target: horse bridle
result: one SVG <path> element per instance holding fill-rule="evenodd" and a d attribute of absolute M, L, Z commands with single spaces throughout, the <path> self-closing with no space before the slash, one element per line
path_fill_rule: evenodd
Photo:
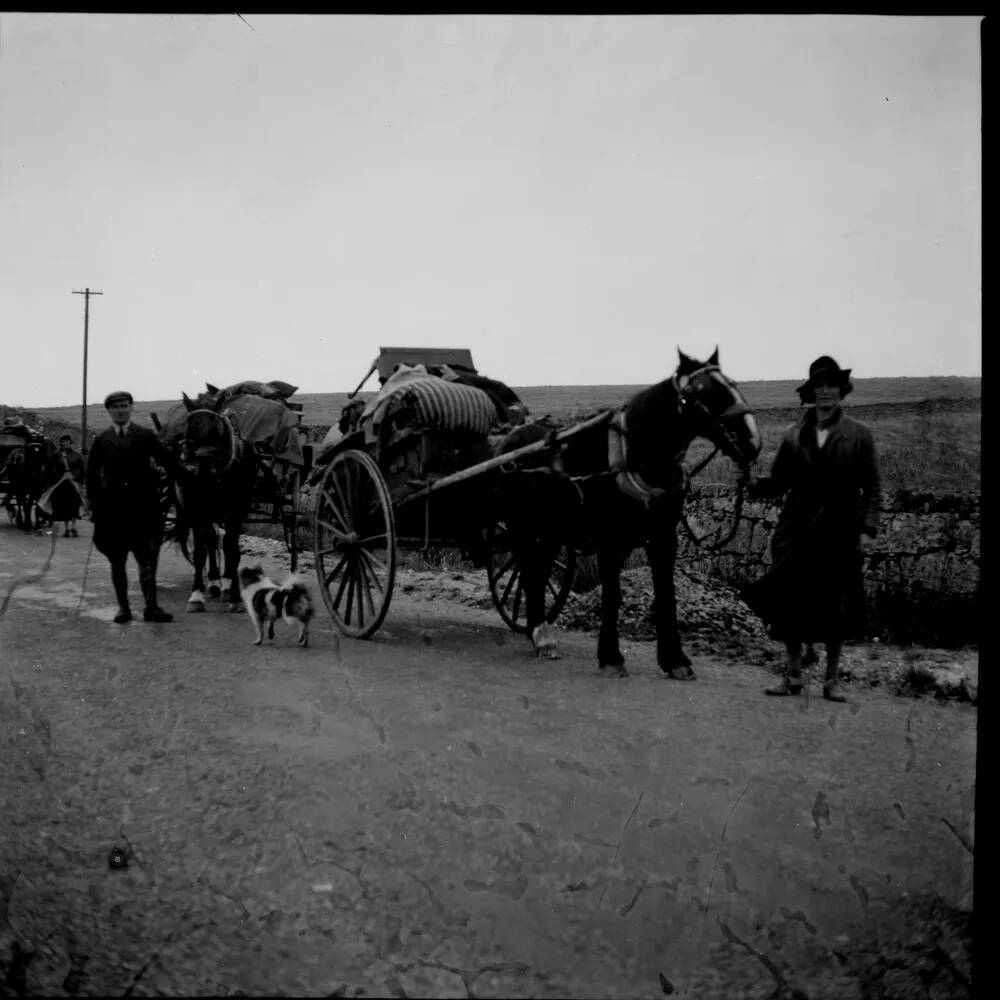
<path fill-rule="evenodd" d="M 200 408 L 188 412 L 186 420 L 196 413 L 206 413 L 220 421 L 225 429 L 228 448 L 228 460 L 221 470 L 220 474 L 228 473 L 236 463 L 239 457 L 239 441 L 228 413 L 215 411 L 204 408 Z M 184 447 L 187 447 L 187 429 L 185 429 Z"/>
<path fill-rule="evenodd" d="M 735 436 L 728 428 L 728 421 L 747 414 L 751 411 L 745 402 L 737 401 L 720 414 L 713 414 L 691 390 L 691 383 L 696 376 L 705 373 L 714 373 L 740 399 L 736 384 L 724 374 L 719 366 L 713 363 L 706 363 L 691 373 L 683 375 L 676 372 L 672 380 L 678 395 L 678 412 L 685 418 L 687 408 L 697 408 L 710 425 L 730 443 L 735 453 L 739 452 L 739 444 Z M 732 540 L 738 529 L 745 499 L 747 467 L 743 469 L 739 482 L 732 526 L 729 532 L 723 539 L 707 546 L 710 551 L 721 549 Z M 712 438 L 713 451 L 691 470 L 685 473 L 683 490 L 686 498 L 689 491 L 691 481 L 720 451 L 721 445 Z M 700 546 L 707 536 L 697 536 L 692 529 L 682 508 L 681 519 L 687 534 L 694 544 Z"/>

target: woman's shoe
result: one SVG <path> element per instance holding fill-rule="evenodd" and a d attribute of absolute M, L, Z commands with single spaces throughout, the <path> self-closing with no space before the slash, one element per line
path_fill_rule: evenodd
<path fill-rule="evenodd" d="M 802 694 L 803 685 L 801 681 L 793 681 L 786 677 L 784 677 L 779 684 L 771 688 L 765 689 L 765 694 L 771 696 L 797 696 Z"/>

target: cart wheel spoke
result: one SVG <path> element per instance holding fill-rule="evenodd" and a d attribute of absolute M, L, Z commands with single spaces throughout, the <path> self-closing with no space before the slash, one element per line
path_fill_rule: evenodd
<path fill-rule="evenodd" d="M 520 590 L 520 569 L 515 567 L 508 580 L 501 596 L 501 603 L 506 605 L 509 599 L 512 588 L 517 585 Z M 514 560 L 509 560 L 508 565 L 512 564 Z"/>
<path fill-rule="evenodd" d="M 385 563 L 381 562 L 372 552 L 362 549 L 361 552 L 363 565 L 375 585 L 380 589 L 382 589 L 379 577 L 380 572 L 385 573 L 388 568 Z"/>
<path fill-rule="evenodd" d="M 344 620 L 346 625 L 352 626 L 352 611 L 354 607 L 354 598 L 356 578 L 356 563 L 352 560 L 349 561 L 346 575 L 347 585 L 347 590 Z"/>
<path fill-rule="evenodd" d="M 340 572 L 347 560 L 347 556 L 343 555 L 329 572 L 324 573 L 322 580 L 324 588 L 328 588 Z M 329 550 L 332 552 L 337 550 Z"/>
<path fill-rule="evenodd" d="M 342 536 L 349 533 L 349 529 L 342 524 L 328 520 L 321 516 L 317 516 L 317 521 L 322 527 L 335 536 Z"/>
<path fill-rule="evenodd" d="M 505 522 L 501 521 L 487 531 L 491 558 L 487 567 L 492 599 L 501 617 L 512 630 L 527 634 L 526 598 L 523 577 L 510 533 Z M 564 606 L 569 594 L 575 570 L 576 551 L 564 545 L 559 550 L 551 568 L 544 590 L 545 618 L 550 623 L 555 621 Z"/>
<path fill-rule="evenodd" d="M 348 558 L 346 556 L 339 564 L 338 569 L 343 567 L 344 571 L 341 577 L 336 596 L 333 600 L 333 606 L 339 609 L 344 590 L 350 579 L 350 566 Z"/>
<path fill-rule="evenodd" d="M 313 523 L 315 566 L 323 600 L 336 626 L 344 634 L 358 638 L 370 637 L 383 623 L 392 596 L 396 564 L 394 519 L 389 492 L 378 466 L 366 452 L 350 449 L 333 456 L 321 482 L 321 502 L 317 505 Z"/>

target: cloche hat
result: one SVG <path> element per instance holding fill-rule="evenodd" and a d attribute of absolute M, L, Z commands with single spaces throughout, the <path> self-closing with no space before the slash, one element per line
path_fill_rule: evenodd
<path fill-rule="evenodd" d="M 797 392 L 804 403 L 811 403 L 815 402 L 814 386 L 820 382 L 828 382 L 833 381 L 840 386 L 842 398 L 853 390 L 853 384 L 850 378 L 851 369 L 841 369 L 835 360 L 829 356 L 820 356 L 809 366 L 809 378 L 797 388 Z"/>

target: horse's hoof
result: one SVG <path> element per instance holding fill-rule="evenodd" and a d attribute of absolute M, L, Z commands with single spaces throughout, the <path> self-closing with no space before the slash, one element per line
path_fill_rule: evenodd
<path fill-rule="evenodd" d="M 631 676 L 623 664 L 601 664 L 599 668 L 598 676 L 610 678 L 627 678 Z"/>
<path fill-rule="evenodd" d="M 187 613 L 204 613 L 206 609 L 204 603 L 198 602 L 188 603 L 186 609 Z"/>
<path fill-rule="evenodd" d="M 607 656 L 599 655 L 599 666 L 602 670 L 608 666 L 618 668 L 622 668 L 625 662 L 625 658 L 619 650 Z"/>
<path fill-rule="evenodd" d="M 214 587 L 210 586 L 207 592 L 209 597 L 214 598 L 219 598 L 221 595 L 221 589 L 218 587 Z"/>
<path fill-rule="evenodd" d="M 692 681 L 696 679 L 696 675 L 689 664 L 678 664 L 671 668 L 665 668 L 664 672 L 668 678 L 683 681 Z"/>
<path fill-rule="evenodd" d="M 230 603 L 229 608 L 230 613 L 237 613 L 244 612 L 245 609 L 242 603 Z"/>

